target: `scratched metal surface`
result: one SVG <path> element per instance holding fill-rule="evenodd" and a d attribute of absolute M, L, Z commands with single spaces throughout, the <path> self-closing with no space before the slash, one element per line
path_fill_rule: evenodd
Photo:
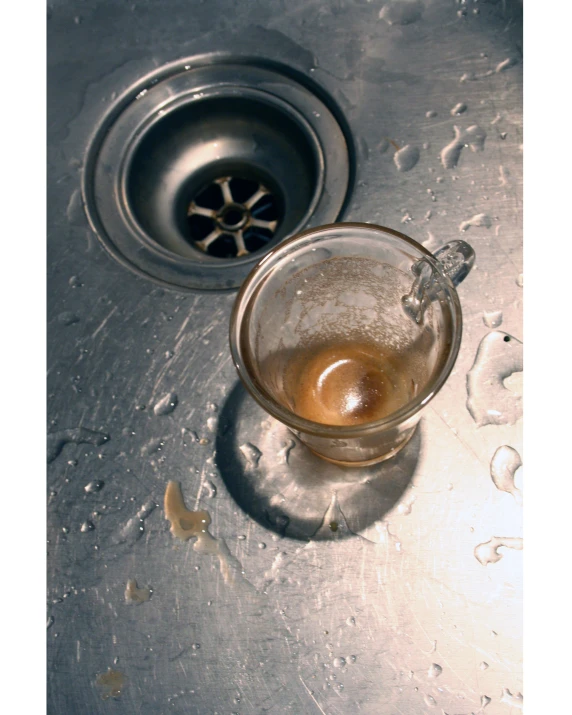
<path fill-rule="evenodd" d="M 53 459 L 48 465 L 48 708 L 50 713 L 355 713 L 397 715 L 438 712 L 513 715 L 522 707 L 521 619 L 522 551 L 501 547 L 502 558 L 485 566 L 475 557 L 475 548 L 495 537 L 521 537 L 522 498 L 497 488 L 491 477 L 491 459 L 501 445 L 521 452 L 521 423 L 478 426 L 466 407 L 466 379 L 481 340 L 493 330 L 483 322 L 484 311 L 503 311 L 500 330 L 522 340 L 522 206 L 521 24 L 518 3 L 423 0 L 409 25 L 389 24 L 401 10 L 381 1 L 283 2 L 66 2 L 49 4 L 48 218 L 48 428 Z M 288 451 L 286 434 L 243 395 L 228 353 L 227 326 L 234 295 L 185 295 L 157 288 L 107 258 L 87 226 L 79 197 L 81 163 L 93 129 L 113 97 L 149 70 L 180 56 L 232 47 L 250 48 L 307 71 L 331 92 L 347 116 L 359 148 L 357 184 L 345 218 L 392 226 L 433 247 L 460 235 L 460 223 L 485 213 L 464 235 L 477 252 L 477 266 L 459 289 L 464 315 L 464 337 L 455 371 L 424 417 L 408 449 L 387 467 L 351 474 L 312 461 L 298 444 Z M 206 508 L 212 516 L 211 532 L 243 566 L 244 578 L 233 584 L 225 583 L 217 560 L 173 539 L 161 506 L 167 480 L 179 480 L 189 508 Z M 475 123 L 487 133 L 483 152 L 463 148 L 457 167 L 445 169 L 439 153 L 454 139 L 454 124 L 463 131 Z M 95 679 L 111 666 L 127 678 L 119 700 L 102 700 Z M 420 148 L 420 160 L 409 172 L 399 172 L 384 138 Z M 153 589 L 150 602 L 128 606 L 123 593 L 128 578 Z M 80 427 L 110 435 L 102 445 L 61 442 Z M 153 405 L 174 391 L 178 404 L 169 414 L 155 415 Z M 457 102 L 468 106 L 459 117 L 450 116 Z M 95 479 L 105 483 L 99 491 L 84 490 Z M 337 533 L 326 527 L 335 511 Z M 325 528 L 319 528 L 335 494 Z"/>

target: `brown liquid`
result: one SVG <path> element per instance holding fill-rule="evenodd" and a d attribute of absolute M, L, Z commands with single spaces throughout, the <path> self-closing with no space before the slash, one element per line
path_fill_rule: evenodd
<path fill-rule="evenodd" d="M 284 383 L 291 409 L 300 416 L 315 422 L 331 425 L 352 425 L 373 422 L 391 414 L 406 404 L 415 395 L 416 385 L 408 373 L 403 357 L 380 348 L 372 344 L 348 341 L 301 352 L 288 362 L 285 372 Z"/>
<path fill-rule="evenodd" d="M 127 603 L 137 605 L 147 601 L 149 601 L 151 593 L 149 588 L 139 588 L 135 579 L 128 579 L 125 591 L 125 599 Z"/>
<path fill-rule="evenodd" d="M 221 574 L 226 583 L 233 584 L 242 578 L 242 568 L 238 561 L 231 555 L 224 539 L 217 539 L 209 533 L 208 528 L 211 522 L 210 514 L 206 511 L 190 511 L 186 508 L 179 482 L 170 481 L 167 485 L 164 498 L 165 517 L 171 524 L 170 530 L 174 537 L 186 542 L 189 538 L 196 538 L 193 548 L 196 552 L 218 557 Z"/>
<path fill-rule="evenodd" d="M 106 700 L 110 698 L 119 698 L 126 684 L 126 676 L 121 672 L 108 668 L 108 671 L 97 676 L 96 685 L 98 687 L 102 699 Z"/>

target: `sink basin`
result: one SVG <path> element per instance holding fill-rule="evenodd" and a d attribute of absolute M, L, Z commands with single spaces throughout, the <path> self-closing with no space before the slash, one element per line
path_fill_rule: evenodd
<path fill-rule="evenodd" d="M 114 2 L 57 0 L 48 5 L 48 33 L 48 713 L 134 713 L 363 713 L 478 712 L 499 715 L 522 708 L 522 421 L 518 385 L 509 391 L 501 380 L 518 380 L 522 367 L 522 4 L 517 2 L 303 0 Z M 335 220 L 374 222 L 403 232 L 432 250 L 460 236 L 475 248 L 477 266 L 459 288 L 465 329 L 456 368 L 399 457 L 377 466 L 354 471 L 321 462 L 255 404 L 240 387 L 228 346 L 228 323 L 237 287 L 264 252 L 297 229 Z M 169 115 L 189 87 L 184 72 L 223 66 L 229 57 L 240 69 L 223 98 Z M 242 255 L 237 235 L 252 217 L 248 202 L 263 186 L 277 213 L 257 216 L 273 225 Z M 167 520 L 163 500 L 169 482 L 180 483 L 182 517 L 207 528 L 213 540 Z M 235 177 L 245 181 L 216 205 L 203 193 Z M 217 225 L 230 237 L 218 255 L 199 246 Z M 189 222 L 193 204 L 214 212 L 208 232 Z M 495 391 L 483 384 L 483 374 L 499 378 Z M 271 74 L 253 81 L 250 67 Z M 138 115 L 128 129 L 117 121 Z"/>

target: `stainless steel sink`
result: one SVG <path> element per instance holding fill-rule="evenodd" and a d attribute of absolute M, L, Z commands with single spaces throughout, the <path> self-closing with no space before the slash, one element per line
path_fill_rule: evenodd
<path fill-rule="evenodd" d="M 522 428 L 520 395 L 522 319 L 522 4 L 517 2 L 302 0 L 103 2 L 76 3 L 58 0 L 48 7 L 48 615 L 48 712 L 229 713 L 477 713 L 511 715 L 522 709 Z M 377 467 L 351 471 L 321 462 L 257 407 L 239 386 L 228 348 L 228 323 L 236 286 L 269 247 L 299 227 L 337 219 L 379 223 L 402 231 L 432 249 L 462 234 L 478 255 L 474 270 L 458 289 L 464 313 L 464 339 L 454 372 L 401 455 Z M 178 95 L 171 82 L 194 67 L 222 67 L 228 60 L 243 73 L 279 72 L 257 86 L 186 113 L 158 115 Z M 162 507 L 167 482 L 179 481 L 188 509 L 208 511 L 217 553 L 201 553 L 172 535 Z M 258 217 L 277 224 L 240 256 L 236 236 L 249 219 L 248 181 L 275 197 L 275 213 Z M 233 240 L 217 255 L 194 244 L 210 235 L 188 223 L 192 204 L 214 211 L 213 220 Z M 102 142 L 113 139 L 117 120 L 148 103 L 153 130 L 140 135 L 137 122 L 117 142 L 94 170 Z M 244 182 L 220 206 L 201 204 L 210 185 L 237 177 Z M 185 149 L 198 171 L 172 173 Z M 204 153 L 202 139 L 210 130 L 209 141 L 222 140 L 221 155 Z M 126 583 L 134 578 L 143 592 L 137 602 Z M 154 104 L 154 87 L 164 91 L 165 107 Z M 249 129 L 260 138 L 258 148 L 248 143 Z M 277 100 L 260 105 L 261 90 Z"/>

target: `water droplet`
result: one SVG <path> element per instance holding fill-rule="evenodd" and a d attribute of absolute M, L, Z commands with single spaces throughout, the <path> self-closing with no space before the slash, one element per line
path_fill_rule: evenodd
<path fill-rule="evenodd" d="M 341 668 L 345 666 L 346 665 L 346 661 L 344 657 L 336 657 L 333 661 L 333 666 L 337 668 Z"/>
<path fill-rule="evenodd" d="M 412 508 L 413 502 L 414 504 L 414 499 L 409 500 L 411 501 L 400 503 L 397 510 L 399 514 L 406 515 L 407 515 L 411 514 Z"/>
<path fill-rule="evenodd" d="M 483 151 L 486 138 L 486 132 L 477 125 L 473 125 L 463 131 L 458 126 L 454 126 L 454 138 L 441 152 L 441 161 L 444 168 L 449 169 L 456 167 L 460 158 L 462 150 L 465 146 L 469 146 L 473 152 L 478 152 Z"/>
<path fill-rule="evenodd" d="M 247 442 L 239 447 L 240 450 L 247 462 L 247 468 L 253 469 L 257 468 L 260 459 L 262 455 L 262 453 L 256 446 L 249 442 Z"/>
<path fill-rule="evenodd" d="M 356 662 L 357 658 L 355 655 L 351 655 L 349 659 L 349 662 L 353 664 Z"/>
<path fill-rule="evenodd" d="M 207 427 L 210 432 L 215 432 L 217 427 L 217 418 L 215 417 L 209 417 L 207 420 Z"/>
<path fill-rule="evenodd" d="M 144 526 L 144 522 L 155 509 L 157 505 L 152 499 L 148 499 L 142 506 L 112 537 L 112 542 L 115 544 L 129 543 L 133 544 L 142 537 L 145 531 Z"/>
<path fill-rule="evenodd" d="M 390 145 L 390 144 L 387 138 L 382 138 L 382 139 L 377 146 L 378 151 L 382 154 L 384 154 L 388 149 Z"/>
<path fill-rule="evenodd" d="M 462 114 L 467 111 L 468 107 L 465 103 L 459 102 L 461 103 L 458 103 L 452 108 L 450 112 L 451 116 L 458 116 Z"/>
<path fill-rule="evenodd" d="M 200 645 L 199 643 L 193 643 L 191 647 L 193 651 L 194 650 L 199 650 L 201 646 Z"/>
<path fill-rule="evenodd" d="M 81 525 L 80 530 L 82 533 L 86 533 L 94 530 L 95 528 L 94 524 L 90 521 L 86 521 Z"/>
<path fill-rule="evenodd" d="M 153 407 L 153 411 L 156 416 L 162 416 L 167 415 L 173 412 L 177 406 L 178 402 L 178 395 L 174 392 L 170 392 L 161 398 Z"/>
<path fill-rule="evenodd" d="M 100 446 L 109 440 L 109 435 L 102 432 L 95 431 L 82 427 L 62 430 L 47 435 L 47 462 L 50 463 L 59 455 L 65 445 L 70 442 L 78 444 L 82 443 L 91 444 L 95 446 Z"/>
<path fill-rule="evenodd" d="M 217 493 L 217 489 L 214 483 L 209 480 L 206 480 L 204 484 L 207 493 L 207 497 L 211 499 L 215 497 Z"/>
<path fill-rule="evenodd" d="M 52 616 L 51 614 L 47 620 L 47 629 L 51 628 L 52 624 L 53 625 L 55 621 L 53 614 Z"/>
<path fill-rule="evenodd" d="M 262 550 L 266 549 L 266 544 L 264 542 L 260 542 L 259 544 L 258 542 L 258 547 L 261 551 Z"/>
<path fill-rule="evenodd" d="M 346 624 L 349 626 L 355 626 L 356 624 L 356 622 L 355 617 L 351 616 L 346 619 Z"/>
<path fill-rule="evenodd" d="M 492 481 L 499 490 L 512 494 L 515 499 L 520 504 L 522 500 L 520 491 L 515 485 L 514 479 L 516 471 L 522 466 L 522 461 L 518 452 L 513 448 L 507 445 L 503 445 L 496 450 L 491 461 L 490 470 Z"/>
<path fill-rule="evenodd" d="M 425 694 L 424 696 L 424 700 L 427 706 L 431 707 L 435 707 L 437 703 L 435 699 L 430 695 L 429 694 Z"/>
<path fill-rule="evenodd" d="M 433 663 L 432 663 L 428 670 L 428 672 L 427 677 L 433 679 L 439 677 L 441 674 L 443 669 L 442 668 L 439 664 Z"/>
<path fill-rule="evenodd" d="M 490 328 L 498 328 L 502 324 L 503 316 L 503 312 L 499 310 L 497 311 L 484 311 L 483 316 L 483 321 L 486 326 Z"/>
<path fill-rule="evenodd" d="M 516 282 L 517 286 L 522 287 L 523 287 L 523 273 L 519 274 L 516 280 Z"/>
<path fill-rule="evenodd" d="M 483 709 L 488 706 L 488 705 L 491 701 L 491 698 L 485 695 L 482 695 L 481 698 L 480 703 L 481 701 L 481 708 Z"/>
<path fill-rule="evenodd" d="M 437 116 L 437 112 L 433 110 L 430 110 L 426 112 L 426 118 L 431 119 L 429 118 L 434 118 Z"/>
<path fill-rule="evenodd" d="M 280 464 L 288 465 L 289 463 L 290 453 L 293 448 L 297 445 L 293 440 L 288 440 L 288 442 L 283 445 L 282 449 L 278 452 L 277 457 Z"/>
<path fill-rule="evenodd" d="M 514 696 L 508 688 L 503 688 L 502 693 L 501 702 L 505 703 L 512 707 L 515 707 L 519 709 L 523 709 L 523 697 L 520 692 L 515 695 Z"/>
<path fill-rule="evenodd" d="M 58 322 L 66 326 L 68 326 L 79 322 L 80 320 L 78 315 L 70 311 L 65 311 L 61 313 L 57 316 Z"/>
<path fill-rule="evenodd" d="M 489 667 L 488 663 L 487 663 L 484 661 L 482 661 L 479 666 L 480 669 L 484 671 L 485 669 L 486 671 Z"/>
<path fill-rule="evenodd" d="M 406 25 L 414 23 L 421 18 L 424 7 L 420 0 L 389 0 L 383 7 L 379 13 L 379 18 L 383 20 L 390 25 Z"/>
<path fill-rule="evenodd" d="M 64 534 L 68 534 L 70 531 L 69 527 L 62 527 L 62 531 Z"/>
<path fill-rule="evenodd" d="M 460 223 L 459 229 L 462 233 L 466 231 L 472 227 L 484 227 L 488 229 L 492 226 L 492 220 L 487 214 L 481 213 L 473 216 L 469 219 Z"/>
<path fill-rule="evenodd" d="M 518 61 L 514 58 L 507 58 L 502 61 L 497 65 L 495 69 L 495 73 L 500 73 L 516 65 Z"/>
<path fill-rule="evenodd" d="M 237 538 L 238 540 L 243 541 L 247 538 L 246 537 L 245 535 L 239 535 Z"/>
<path fill-rule="evenodd" d="M 150 600 L 151 594 L 151 589 L 144 587 L 139 588 L 135 579 L 128 579 L 124 594 L 126 603 L 130 605 L 138 605 Z"/>
<path fill-rule="evenodd" d="M 523 344 L 514 337 L 500 331 L 494 331 L 487 334 L 482 340 L 478 348 L 474 363 L 467 376 L 467 407 L 478 427 L 490 424 L 513 424 L 522 417 L 522 395 L 516 395 L 504 385 L 503 381 L 514 373 L 523 371 Z"/>
<path fill-rule="evenodd" d="M 498 548 L 503 547 L 519 550 L 523 550 L 523 539 L 518 537 L 492 537 L 488 542 L 480 544 L 475 548 L 474 553 L 476 559 L 485 567 L 490 563 L 495 563 L 501 560 L 503 556 L 498 553 Z"/>
<path fill-rule="evenodd" d="M 84 488 L 85 492 L 89 494 L 90 493 L 94 493 L 99 491 L 104 487 L 105 482 L 101 480 L 93 480 L 87 484 Z"/>
<path fill-rule="evenodd" d="M 208 402 L 206 407 L 208 412 L 216 412 L 218 411 L 218 407 L 215 403 L 211 402 L 209 404 Z"/>
<path fill-rule="evenodd" d="M 407 145 L 395 153 L 394 158 L 394 162 L 398 170 L 402 172 L 406 172 L 412 169 L 418 162 L 420 155 L 419 149 L 416 147 L 411 145 Z"/>

